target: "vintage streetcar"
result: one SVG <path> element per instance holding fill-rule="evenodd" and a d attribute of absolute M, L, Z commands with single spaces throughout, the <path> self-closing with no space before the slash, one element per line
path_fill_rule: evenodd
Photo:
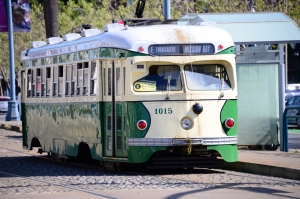
<path fill-rule="evenodd" d="M 218 166 L 219 157 L 228 162 L 237 161 L 237 86 L 234 44 L 230 35 L 225 31 L 210 24 L 183 25 L 176 21 L 161 21 L 149 19 L 132 19 L 105 25 L 103 29 L 82 29 L 80 33 L 71 33 L 58 37 L 49 38 L 45 41 L 33 41 L 30 48 L 21 53 L 21 100 L 23 135 L 23 148 L 30 150 L 34 147 L 38 147 L 40 152 L 46 152 L 50 155 L 62 158 L 79 157 L 89 157 L 99 161 L 103 166 L 112 165 L 118 169 L 125 165 L 144 165 L 148 168 L 191 168 L 195 167 L 212 168 Z"/>

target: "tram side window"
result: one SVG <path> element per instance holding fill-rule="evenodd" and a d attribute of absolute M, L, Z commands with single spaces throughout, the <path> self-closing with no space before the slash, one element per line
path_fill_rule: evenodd
<path fill-rule="evenodd" d="M 82 95 L 83 77 L 83 67 L 82 65 L 84 64 L 80 63 L 77 63 L 77 90 L 76 95 L 80 96 L 81 95 Z"/>
<path fill-rule="evenodd" d="M 193 66 L 189 65 L 184 66 L 185 74 L 186 75 L 187 87 L 191 90 L 223 90 L 221 89 L 227 90 L 231 88 L 231 86 L 228 75 L 224 66 L 219 64 L 208 64 L 206 65 L 191 65 Z"/>
<path fill-rule="evenodd" d="M 123 93 L 125 96 L 126 84 L 126 78 L 125 80 L 126 74 L 126 69 L 124 66 L 123 71 Z"/>
<path fill-rule="evenodd" d="M 36 95 L 36 71 L 34 68 L 32 71 L 32 84 L 31 85 L 32 97 L 35 97 Z"/>
<path fill-rule="evenodd" d="M 179 66 L 171 65 L 159 65 L 155 66 L 150 66 L 149 69 L 149 74 L 146 76 L 134 82 L 134 90 L 137 92 L 149 92 L 162 91 L 166 91 L 170 88 L 170 91 L 178 91 L 182 89 L 182 83 L 180 74 L 180 70 Z"/>
<path fill-rule="evenodd" d="M 91 61 L 91 74 L 90 89 L 90 94 L 93 95 L 97 95 L 98 91 L 97 84 L 97 62 L 93 61 L 92 63 Z"/>
<path fill-rule="evenodd" d="M 66 96 L 70 96 L 71 94 L 71 77 L 72 65 L 67 65 L 66 68 L 66 81 L 65 90 L 65 94 Z"/>
<path fill-rule="evenodd" d="M 119 96 L 121 95 L 121 71 L 120 73 L 121 70 L 118 66 L 116 69 L 116 95 Z"/>
<path fill-rule="evenodd" d="M 36 69 L 36 96 L 39 97 L 40 97 L 41 93 L 41 69 Z"/>
<path fill-rule="evenodd" d="M 89 70 L 89 64 L 88 62 L 84 62 L 83 65 L 83 84 L 82 91 L 82 95 L 88 95 L 88 88 L 89 76 L 88 78 Z"/>
<path fill-rule="evenodd" d="M 71 89 L 71 96 L 76 96 L 76 92 L 77 80 L 77 64 L 73 64 L 72 67 L 72 74 Z"/>
<path fill-rule="evenodd" d="M 46 69 L 46 97 L 50 97 L 51 89 L 51 81 L 52 83 L 51 74 L 51 69 L 52 68 L 48 67 Z"/>
<path fill-rule="evenodd" d="M 41 95 L 42 97 L 46 97 L 46 70 L 47 69 L 43 68 L 41 70 Z"/>
<path fill-rule="evenodd" d="M 53 82 L 52 93 L 53 91 L 52 95 L 53 97 L 57 97 L 58 95 L 58 68 L 59 67 L 55 66 L 53 68 Z"/>
<path fill-rule="evenodd" d="M 72 71 L 73 65 L 67 65 L 66 68 L 66 78 L 65 91 L 65 95 L 67 96 L 71 96 L 72 92 L 71 94 L 72 88 L 71 90 L 72 80 Z"/>
<path fill-rule="evenodd" d="M 103 94 L 105 97 L 107 93 L 106 92 L 106 70 L 107 69 L 103 68 Z"/>
<path fill-rule="evenodd" d="M 106 95 L 111 96 L 112 89 L 111 91 L 112 87 L 111 82 L 112 82 L 111 75 L 111 68 L 108 68 L 108 75 L 107 73 L 108 81 L 107 86 L 108 94 Z"/>
<path fill-rule="evenodd" d="M 32 70 L 28 70 L 27 75 L 27 96 L 28 98 L 31 97 L 31 91 L 32 77 Z"/>
<path fill-rule="evenodd" d="M 64 79 L 63 66 L 58 66 L 58 96 L 60 97 L 64 96 L 64 85 L 63 87 L 64 83 Z"/>

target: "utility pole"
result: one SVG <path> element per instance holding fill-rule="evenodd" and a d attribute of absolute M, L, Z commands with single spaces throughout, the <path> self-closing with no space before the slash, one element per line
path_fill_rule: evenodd
<path fill-rule="evenodd" d="M 9 45 L 9 53 L 10 57 L 9 61 L 10 67 L 10 100 L 8 103 L 8 109 L 6 117 L 6 121 L 20 121 L 20 118 L 18 110 L 18 104 L 15 98 L 15 74 L 14 55 L 14 46 L 13 33 L 12 14 L 12 9 L 11 0 L 7 0 L 7 12 L 8 18 L 7 16 L 8 21 L 8 25 Z"/>
<path fill-rule="evenodd" d="M 164 0 L 164 16 L 165 20 L 171 19 L 170 18 L 170 0 Z"/>

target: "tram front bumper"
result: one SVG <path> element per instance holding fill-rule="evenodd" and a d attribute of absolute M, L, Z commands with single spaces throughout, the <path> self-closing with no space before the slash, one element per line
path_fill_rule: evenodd
<path fill-rule="evenodd" d="M 226 137 L 215 137 L 195 138 L 128 138 L 127 142 L 128 146 L 179 146 L 198 145 L 222 145 L 233 144 L 237 144 L 237 137 L 235 136 L 228 136 Z"/>

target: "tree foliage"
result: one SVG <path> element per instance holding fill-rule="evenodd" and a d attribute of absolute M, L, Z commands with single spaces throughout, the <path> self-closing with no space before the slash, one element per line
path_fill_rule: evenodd
<path fill-rule="evenodd" d="M 59 0 L 59 11 L 58 16 L 59 30 L 59 34 L 62 35 L 83 24 L 90 24 L 92 27 L 101 29 L 105 24 L 110 23 L 114 20 L 119 20 L 131 18 L 134 18 L 137 0 L 133 0 L 131 5 L 127 5 L 128 0 Z M 187 13 L 220 12 L 245 12 L 250 11 L 248 7 L 250 0 L 171 0 L 171 18 L 176 19 Z M 29 48 L 31 41 L 44 40 L 45 42 L 46 37 L 43 6 L 43 0 L 31 0 L 31 33 L 14 33 L 15 66 L 17 71 L 20 67 L 19 63 L 21 51 Z M 290 16 L 299 26 L 300 22 L 300 0 L 255 0 L 253 6 L 257 12 L 271 11 L 282 12 Z M 147 0 L 145 7 L 143 17 L 148 18 L 157 18 L 163 20 L 164 18 L 163 10 L 164 0 Z M 0 33 L 0 48 L 2 49 L 0 52 L 0 66 L 8 69 L 9 65 L 8 42 L 8 33 Z"/>

